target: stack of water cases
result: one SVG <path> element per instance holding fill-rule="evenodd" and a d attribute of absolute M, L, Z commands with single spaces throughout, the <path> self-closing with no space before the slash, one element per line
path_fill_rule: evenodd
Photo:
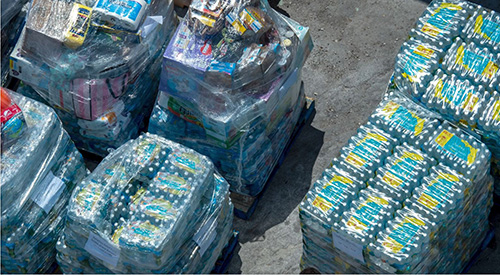
<path fill-rule="evenodd" d="M 488 217 L 492 204 L 493 180 L 489 174 L 490 152 L 485 144 L 466 132 L 458 128 L 435 113 L 426 109 L 402 93 L 393 90 L 388 92 L 367 123 L 359 128 L 357 132 L 341 150 L 340 157 L 333 160 L 330 168 L 326 169 L 320 179 L 315 182 L 299 207 L 304 245 L 301 268 L 314 268 L 324 273 L 457 273 L 462 271 L 485 237 L 489 229 Z"/>
<path fill-rule="evenodd" d="M 68 219 L 62 235 L 57 244 L 57 256 L 58 262 L 64 273 L 209 273 L 232 234 L 233 208 L 229 198 L 229 186 L 225 179 L 217 174 L 211 161 L 193 150 L 154 135 L 148 133 L 128 142 L 106 157 L 94 171 L 78 185 L 72 195 L 68 208 Z"/>
<path fill-rule="evenodd" d="M 28 5 L 24 6 L 27 0 L 12 0 L 10 1 L 4 1 L 1 6 L 1 79 L 2 86 L 8 85 L 9 67 L 9 57 L 20 35 L 25 18 Z"/>
<path fill-rule="evenodd" d="M 49 271 L 56 258 L 56 243 L 63 226 L 66 213 L 67 202 L 77 182 L 81 181 L 86 176 L 86 171 L 81 154 L 76 149 L 53 110 L 43 104 L 6 90 L 2 88 L 0 97 L 1 107 L 1 173 L 0 177 L 1 195 L 1 263 L 2 273 L 36 273 Z"/>
<path fill-rule="evenodd" d="M 166 0 L 129 0 L 125 1 L 95 0 L 32 0 L 23 32 L 10 57 L 10 73 L 35 89 L 51 106 L 55 108 L 65 127 L 79 148 L 103 156 L 111 149 L 116 148 L 131 138 L 136 138 L 154 103 L 160 74 L 162 50 L 177 24 L 172 1 Z"/>
<path fill-rule="evenodd" d="M 163 65 L 158 97 L 150 120 L 149 131 L 189 146 L 210 157 L 231 186 L 231 190 L 241 194 L 255 196 L 261 191 L 291 135 L 305 103 L 305 98 L 301 90 L 301 69 L 313 45 L 308 29 L 274 11 L 265 0 L 224 0 L 220 1 L 196 0 L 190 5 L 187 16 L 180 24 L 164 54 Z"/>
<path fill-rule="evenodd" d="M 482 141 L 487 144 L 493 155 L 492 164 L 492 169 L 498 180 L 495 193 L 500 194 L 500 171 L 499 167 L 500 151 L 500 97 L 499 93 L 500 39 L 500 14 L 477 5 L 464 1 L 441 0 L 432 2 L 417 23 L 416 27 L 411 31 L 409 40 L 404 43 L 397 57 L 394 78 L 394 83 L 400 91 L 410 94 L 428 108 L 439 113 L 452 122 L 465 128 L 481 137 Z"/>

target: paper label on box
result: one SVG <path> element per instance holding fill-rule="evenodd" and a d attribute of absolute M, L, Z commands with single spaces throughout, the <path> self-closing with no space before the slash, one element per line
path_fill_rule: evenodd
<path fill-rule="evenodd" d="M 117 265 L 120 254 L 119 248 L 114 245 L 109 241 L 105 240 L 99 236 L 91 232 L 90 231 L 89 237 L 85 245 L 84 249 L 92 255 L 98 259 L 102 260 L 113 267 L 116 267 Z"/>
<path fill-rule="evenodd" d="M 55 204 L 62 193 L 64 189 L 65 185 L 63 181 L 59 178 L 53 175 L 54 174 L 50 171 L 40 184 L 40 188 L 34 192 L 34 193 L 30 198 L 43 209 L 48 214 L 52 208 Z"/>
<path fill-rule="evenodd" d="M 359 261 L 365 264 L 365 262 L 363 254 L 363 245 L 359 244 L 356 243 L 346 239 L 342 236 L 336 232 L 332 232 L 333 244 L 334 248 L 335 248 L 354 258 Z"/>
<path fill-rule="evenodd" d="M 200 248 L 199 252 L 202 257 L 210 245 L 215 239 L 216 235 L 216 230 L 215 230 L 218 224 L 216 219 L 214 217 L 202 226 L 202 227 L 195 235 L 193 239 L 196 242 Z"/>

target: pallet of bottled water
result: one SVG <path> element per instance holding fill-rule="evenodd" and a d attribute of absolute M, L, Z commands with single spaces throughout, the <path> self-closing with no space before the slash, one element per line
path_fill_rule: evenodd
<path fill-rule="evenodd" d="M 492 152 L 493 168 L 498 171 L 497 164 L 500 157 L 500 71 L 500 13 L 496 12 L 466 1 L 456 0 L 439 0 L 431 3 L 410 33 L 410 37 L 402 46 L 396 60 L 393 83 L 399 91 L 410 95 L 428 108 L 441 114 L 448 120 L 477 134 Z M 500 194 L 499 183 L 495 193 Z M 500 178 L 496 179 L 500 184 Z"/>
<path fill-rule="evenodd" d="M 492 178 L 489 174 L 491 154 L 486 145 L 474 136 L 446 120 L 442 116 L 423 107 L 409 96 L 394 90 L 389 90 L 366 124 L 360 127 L 357 132 L 340 151 L 340 155 L 313 185 L 299 207 L 303 238 L 303 254 L 300 268 L 314 268 L 323 273 L 457 273 L 462 271 L 485 237 L 489 229 L 488 218 L 492 204 Z"/>
<path fill-rule="evenodd" d="M 215 170 L 212 162 L 206 157 L 188 148 L 152 134 L 147 133 L 134 140 L 131 140 L 106 157 L 92 173 L 78 184 L 70 199 L 66 226 L 57 244 L 57 259 L 63 273 L 207 273 L 211 271 L 216 261 L 232 235 L 233 206 L 229 198 L 229 185 Z"/>
<path fill-rule="evenodd" d="M 38 102 L 2 88 L 0 97 L 1 107 L 1 174 L 0 178 L 1 194 L 1 261 L 2 273 L 42 273 L 47 271 L 56 260 L 56 243 L 65 221 L 66 207 L 72 192 L 78 182 L 85 177 L 86 171 L 81 154 L 77 150 L 52 109 Z"/>

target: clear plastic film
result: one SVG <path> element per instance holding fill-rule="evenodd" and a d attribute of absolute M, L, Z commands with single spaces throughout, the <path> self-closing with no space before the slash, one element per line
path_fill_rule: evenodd
<path fill-rule="evenodd" d="M 424 262 L 427 269 L 422 272 L 435 272 L 439 273 L 448 272 L 452 270 L 459 271 L 463 269 L 484 238 L 488 227 L 488 217 L 492 204 L 492 177 L 485 173 L 479 178 L 472 182 L 448 167 L 441 164 L 431 170 L 430 176 L 426 177 L 422 186 L 415 190 L 413 197 L 405 202 L 405 206 L 413 209 L 438 225 L 438 229 L 430 248 L 431 253 Z"/>
<path fill-rule="evenodd" d="M 462 174 L 467 178 L 473 180 L 479 178 L 488 172 L 490 164 L 491 154 L 486 145 L 472 135 L 460 129 L 446 121 L 435 130 L 432 137 L 423 143 L 424 150 L 430 155 L 436 158 L 439 162 L 449 166 Z"/>
<path fill-rule="evenodd" d="M 366 188 L 366 184 L 351 176 L 350 173 L 336 166 L 324 170 L 322 177 L 315 182 L 310 190 L 306 195 L 299 208 L 301 215 L 308 218 L 312 222 L 317 224 L 304 224 L 303 226 L 313 227 L 320 223 L 332 224 L 339 221 L 343 212 L 348 209 L 352 200 L 356 198 L 359 190 Z M 318 228 L 317 230 L 322 230 Z"/>
<path fill-rule="evenodd" d="M 397 211 L 394 219 L 388 222 L 385 230 L 381 231 L 377 236 L 377 240 L 369 245 L 369 260 L 387 273 L 425 273 L 429 271 L 428 266 L 423 265 L 421 261 L 426 261 L 430 253 L 431 243 L 434 239 L 438 227 L 436 223 L 415 211 L 410 206 Z"/>
<path fill-rule="evenodd" d="M 454 211 L 456 207 L 462 203 L 465 194 L 465 190 L 471 188 L 471 182 L 460 175 L 455 171 L 445 166 L 441 165 L 432 168 L 430 175 L 424 178 L 421 186 L 415 189 L 411 198 L 405 202 L 405 206 L 411 208 L 436 222 L 441 222 L 444 220 L 451 220 L 454 216 L 459 214 Z"/>
<path fill-rule="evenodd" d="M 6 89 L 2 87 L 0 90 L 0 101 L 1 105 L 0 112 L 1 139 L 1 151 L 4 151 L 20 137 L 21 137 L 27 128 L 25 119 L 21 109 L 11 97 L 10 92 Z"/>
<path fill-rule="evenodd" d="M 9 1 L 4 1 L 1 6 L 1 25 L 2 33 L 4 29 L 8 24 L 21 10 L 26 2 L 29 2 L 26 0 L 13 0 Z"/>
<path fill-rule="evenodd" d="M 20 35 L 29 5 L 26 0 L 13 0 L 11 1 L 4 1 L 1 6 L 1 44 L 1 86 L 6 87 L 8 86 L 10 81 L 9 76 L 9 57 Z"/>
<path fill-rule="evenodd" d="M 416 97 L 419 97 L 425 88 L 420 85 L 429 81 L 433 73 L 438 69 L 443 57 L 445 53 L 441 44 L 433 45 L 413 37 L 401 45 L 400 53 L 396 56 L 396 60 L 394 72 L 394 81 L 398 88 Z"/>
<path fill-rule="evenodd" d="M 397 146 L 394 150 L 394 154 L 390 156 L 386 159 L 385 164 L 376 170 L 376 177 L 370 180 L 367 184 L 383 192 L 395 200 L 401 202 L 409 197 L 414 188 L 420 185 L 420 182 L 423 176 L 427 174 L 430 167 L 436 163 L 436 161 L 420 150 L 405 143 L 401 146 Z"/>
<path fill-rule="evenodd" d="M 440 70 L 436 72 L 433 80 L 428 83 L 427 90 L 421 100 L 427 107 L 441 114 L 446 118 L 452 121 L 457 121 L 470 127 L 476 127 L 479 117 L 482 113 L 490 94 L 485 91 L 483 85 L 475 85 L 468 80 L 458 78 L 456 74 L 447 74 Z"/>
<path fill-rule="evenodd" d="M 403 94 L 398 92 L 397 90 L 389 90 L 384 96 L 384 98 L 372 114 L 369 119 L 370 122 L 396 137 L 401 137 L 400 141 L 414 145 L 422 136 L 424 139 L 430 135 L 432 131 L 439 124 L 442 117 L 435 113 L 430 111 Z"/>
<path fill-rule="evenodd" d="M 79 148 L 104 156 L 108 153 L 108 149 L 114 149 L 130 138 L 138 136 L 142 121 L 152 106 L 155 97 L 161 64 L 161 52 L 177 24 L 172 1 L 164 0 L 145 1 L 141 0 L 133 0 L 122 2 L 99 0 L 83 0 L 75 1 L 53 0 L 44 1 L 38 0 L 32 3 L 23 32 L 10 58 L 11 75 L 27 83 L 51 105 L 55 107 L 70 134 Z"/>
<path fill-rule="evenodd" d="M 102 272 L 139 273 L 199 272 L 207 266 L 212 267 L 217 257 L 208 257 L 214 253 L 218 255 L 229 239 L 232 228 L 232 207 L 228 195 L 228 184 L 222 177 L 216 174 L 212 162 L 206 157 L 190 149 L 152 134 L 144 134 L 135 140 L 131 140 L 109 155 L 103 161 L 94 171 L 78 185 L 72 196 L 68 210 L 68 223 L 58 243 L 58 260 L 65 273 L 98 273 Z"/>
<path fill-rule="evenodd" d="M 455 37 L 459 36 L 468 19 L 471 17 L 474 11 L 474 6 L 467 1 L 457 0 L 433 0 L 418 20 L 414 29 L 410 30 L 410 37 L 412 37 L 422 41 L 426 41 L 442 48 L 450 45 Z"/>
<path fill-rule="evenodd" d="M 314 185 L 303 201 L 300 210 L 304 246 L 300 269 L 312 267 L 323 273 L 453 273 L 462 272 L 483 241 L 489 229 L 488 218 L 492 204 L 493 182 L 489 174 L 490 160 L 495 164 L 491 172 L 499 178 L 498 160 L 490 156 L 500 153 L 499 133 L 495 128 L 498 94 L 498 68 L 495 64 L 499 48 L 490 43 L 495 40 L 495 14 L 477 5 L 464 1 L 432 1 L 403 45 L 396 61 L 395 72 L 381 103 L 370 117 L 370 127 L 378 128 L 394 140 L 391 147 L 377 144 L 384 154 L 363 145 L 359 133 L 365 132 L 364 125 L 341 151 L 341 158 L 332 160 L 332 165 L 348 173 L 348 177 L 362 179 L 369 187 L 352 196 L 353 203 L 361 201 L 369 188 L 404 206 L 394 216 L 386 217 L 387 225 L 376 224 L 376 211 L 365 211 L 375 218 L 367 220 L 356 230 L 338 230 L 344 219 L 336 225 L 333 219 L 318 215 L 319 211 L 310 205 L 316 193 Z M 357 163 L 366 160 L 370 169 L 353 169 L 344 156 L 357 150 L 363 158 L 354 157 Z M 354 215 L 351 210 L 340 210 L 350 218 Z M 373 228 L 378 228 L 374 234 L 366 233 Z M 355 144 L 361 145 L 359 149 L 353 150 Z M 358 214 L 358 220 L 366 218 Z"/>
<path fill-rule="evenodd" d="M 72 191 L 78 182 L 86 175 L 86 171 L 81 154 L 77 150 L 62 126 L 52 109 L 40 103 L 9 91 L 11 102 L 15 102 L 21 111 L 25 121 L 23 133 L 6 148 L 2 137 L 1 172 L 1 181 L 2 237 L 1 242 L 2 272 L 13 273 L 42 273 L 47 271 L 55 261 L 56 252 L 55 248 L 56 242 L 65 221 L 67 203 Z M 2 105 L 6 98 L 2 95 Z"/>
<path fill-rule="evenodd" d="M 385 222 L 389 220 L 400 206 L 400 204 L 385 194 L 371 187 L 369 187 L 359 192 L 359 198 L 353 201 L 349 209 L 343 213 L 342 219 L 334 228 L 338 233 L 355 242 L 365 246 L 373 240 L 378 232 L 384 228 Z"/>
<path fill-rule="evenodd" d="M 338 165 L 351 173 L 361 181 L 366 181 L 374 176 L 374 173 L 378 166 L 382 164 L 385 158 L 391 154 L 393 147 L 397 144 L 397 140 L 382 130 L 368 122 L 366 126 L 362 126 L 358 129 L 357 134 L 350 139 L 346 146 L 341 149 L 339 159 L 335 158 L 332 162 L 333 165 Z"/>
<path fill-rule="evenodd" d="M 462 37 L 468 42 L 473 42 L 482 47 L 487 47 L 494 52 L 498 52 L 500 45 L 500 17 L 498 13 L 494 11 L 485 9 L 481 7 L 476 10 L 474 14 L 468 21 L 462 32 Z"/>
<path fill-rule="evenodd" d="M 444 58 L 442 66 L 445 71 L 450 74 L 454 74 L 465 80 L 468 79 L 478 85 L 482 85 L 488 89 L 498 89 L 499 80 L 500 53 L 496 51 L 491 51 L 484 47 L 480 47 L 473 43 L 465 43 L 462 39 L 457 38 L 451 47 L 447 52 Z"/>
<path fill-rule="evenodd" d="M 486 101 L 484 104 L 485 108 L 480 117 L 478 123 L 480 128 L 487 132 L 493 133 L 500 134 L 500 95 L 496 90 Z"/>
<path fill-rule="evenodd" d="M 160 92 L 150 122 L 149 131 L 155 133 L 191 147 L 210 157 L 230 184 L 232 191 L 245 195 L 256 196 L 262 189 L 287 143 L 298 120 L 305 101 L 301 86 L 301 68 L 313 46 L 308 28 L 274 11 L 266 1 L 254 1 L 232 0 L 213 1 L 197 0 L 192 3 L 186 16 L 177 29 L 163 56 L 163 68 L 159 88 Z"/>

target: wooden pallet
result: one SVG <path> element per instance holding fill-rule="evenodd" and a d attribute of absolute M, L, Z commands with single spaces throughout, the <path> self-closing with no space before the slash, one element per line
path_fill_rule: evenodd
<path fill-rule="evenodd" d="M 306 103 L 302 111 L 301 115 L 297 124 L 290 138 L 267 181 L 262 191 L 256 196 L 251 196 L 239 194 L 231 192 L 230 196 L 235 208 L 234 213 L 238 218 L 246 220 L 250 219 L 263 195 L 264 194 L 277 171 L 282 164 L 289 151 L 297 137 L 300 133 L 304 125 L 310 122 L 314 116 L 315 112 L 315 100 L 306 96 Z"/>
<path fill-rule="evenodd" d="M 234 253 L 237 243 L 238 243 L 239 233 L 238 231 L 233 231 L 233 235 L 230 239 L 227 246 L 223 249 L 219 258 L 216 262 L 214 267 L 211 273 L 214 274 L 223 274 L 227 273 L 227 270 L 230 262 L 234 255 Z"/>
<path fill-rule="evenodd" d="M 485 238 L 482 242 L 481 245 L 476 252 L 471 258 L 469 262 L 466 266 L 462 272 L 463 273 L 468 273 L 468 272 L 477 261 L 479 259 L 480 255 L 487 247 L 495 236 L 495 233 L 494 228 L 491 224 L 489 230 L 487 233 Z"/>

